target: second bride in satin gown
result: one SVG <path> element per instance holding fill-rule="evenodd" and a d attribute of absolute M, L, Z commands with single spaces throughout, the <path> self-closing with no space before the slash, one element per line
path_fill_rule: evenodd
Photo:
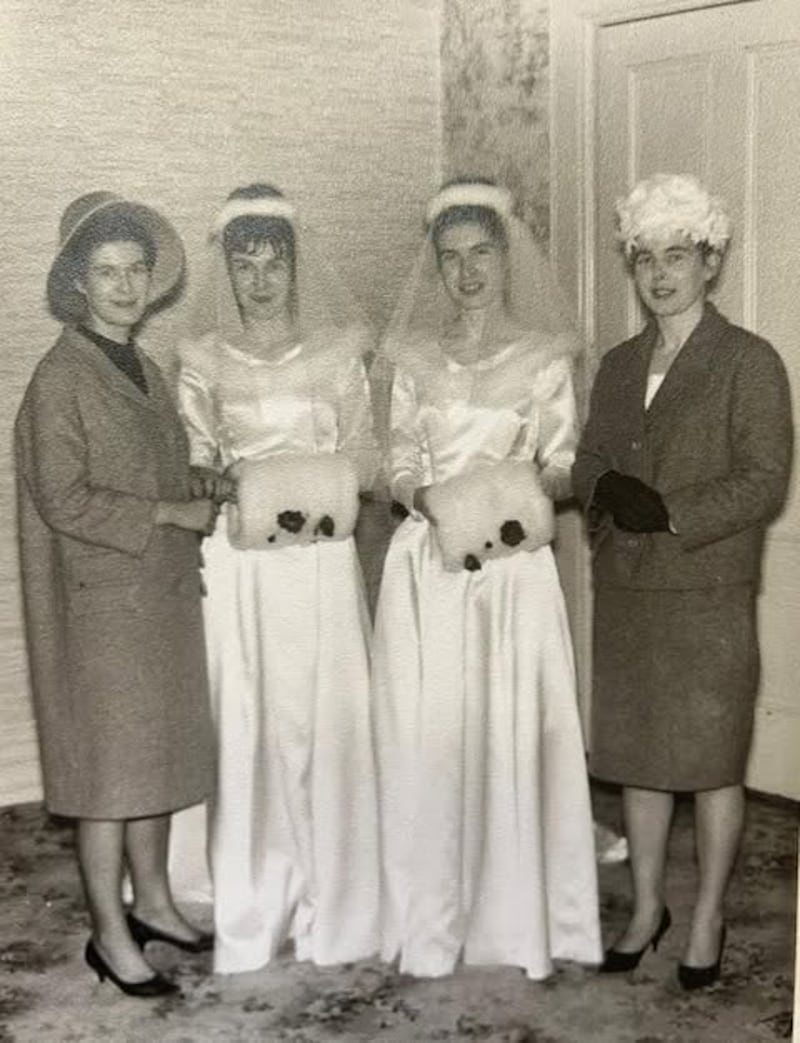
<path fill-rule="evenodd" d="M 376 366 L 392 371 L 388 479 L 392 495 L 409 512 L 390 542 L 377 610 L 373 668 L 384 863 L 383 956 L 414 976 L 439 976 L 452 972 L 457 963 L 518 965 L 533 980 L 548 976 L 556 959 L 598 964 L 601 954 L 592 821 L 567 616 L 552 549 L 552 500 L 567 496 L 577 434 L 571 368 L 574 340 L 545 262 L 525 226 L 513 216 L 509 193 L 490 183 L 471 181 L 448 184 L 430 203 L 424 246 L 382 345 Z M 524 519 L 534 504 L 540 516 Z"/>
<path fill-rule="evenodd" d="M 238 478 L 238 504 L 224 508 L 216 535 L 204 544 L 205 611 L 212 706 L 218 737 L 219 779 L 210 814 L 209 856 L 214 893 L 215 972 L 252 971 L 268 963 L 286 940 L 293 940 L 296 957 L 325 965 L 368 957 L 378 950 L 379 855 L 376 792 L 369 700 L 369 621 L 363 582 L 352 533 L 358 486 L 369 487 L 376 460 L 367 382 L 361 356 L 366 340 L 351 299 L 313 249 L 293 205 L 269 185 L 252 185 L 233 192 L 215 221 L 212 238 L 214 276 L 202 303 L 209 308 L 204 335 L 180 346 L 179 400 L 198 474 L 213 488 L 223 473 Z M 181 851 L 173 849 L 173 870 L 180 876 Z"/>

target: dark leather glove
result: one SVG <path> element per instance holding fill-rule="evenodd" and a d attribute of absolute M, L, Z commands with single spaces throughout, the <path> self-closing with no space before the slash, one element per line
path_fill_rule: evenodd
<path fill-rule="evenodd" d="M 640 506 L 633 517 L 626 515 L 615 517 L 615 523 L 620 530 L 640 533 L 657 532 L 670 532 L 670 521 L 668 512 L 661 496 L 656 490 L 651 490 L 652 496 L 649 504 Z"/>
<path fill-rule="evenodd" d="M 611 470 L 601 475 L 596 484 L 593 502 L 597 507 L 611 514 L 616 526 L 624 531 L 644 533 L 649 532 L 669 531 L 669 514 L 659 492 L 636 477 Z"/>
<path fill-rule="evenodd" d="M 600 509 L 613 513 L 634 507 L 641 498 L 641 491 L 648 488 L 643 482 L 634 476 L 622 474 L 615 470 L 610 470 L 603 473 L 598 479 L 595 486 L 593 502 Z"/>

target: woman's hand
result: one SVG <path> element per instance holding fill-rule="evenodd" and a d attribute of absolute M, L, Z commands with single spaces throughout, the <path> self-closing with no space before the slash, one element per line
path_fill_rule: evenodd
<path fill-rule="evenodd" d="M 413 502 L 413 506 L 415 510 L 428 520 L 431 525 L 437 526 L 437 520 L 429 508 L 427 500 L 427 493 L 431 486 L 421 486 L 414 491 Z"/>
<path fill-rule="evenodd" d="M 217 477 L 217 472 L 210 468 L 194 466 L 190 470 L 190 494 L 192 499 L 196 499 L 213 498 L 214 490 Z"/>
<path fill-rule="evenodd" d="M 221 474 L 211 468 L 199 467 L 192 467 L 190 475 L 190 491 L 193 499 L 212 499 L 218 504 L 229 502 L 236 502 L 236 480 L 229 470 Z"/>
<path fill-rule="evenodd" d="M 212 498 L 218 505 L 228 502 L 233 503 L 237 503 L 237 481 L 228 470 L 222 474 L 217 476 Z"/>
<path fill-rule="evenodd" d="M 159 501 L 156 506 L 154 517 L 155 525 L 171 525 L 182 529 L 199 532 L 207 536 L 213 533 L 219 511 L 219 504 L 207 497 L 180 502 L 168 501 Z"/>

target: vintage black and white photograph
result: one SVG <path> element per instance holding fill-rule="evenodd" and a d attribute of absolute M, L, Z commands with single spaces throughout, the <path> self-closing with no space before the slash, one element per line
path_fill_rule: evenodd
<path fill-rule="evenodd" d="M 0 453 L 0 1043 L 435 1043 L 799 1043 L 798 806 L 800 799 L 800 498 L 794 434 L 800 367 L 800 3 L 782 0 L 0 0 L 0 295 L 5 326 Z"/>

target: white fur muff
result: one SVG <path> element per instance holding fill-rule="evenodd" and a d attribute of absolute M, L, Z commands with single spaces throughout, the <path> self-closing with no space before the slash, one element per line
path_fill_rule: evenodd
<path fill-rule="evenodd" d="M 454 571 L 466 568 L 477 569 L 483 561 L 506 556 L 521 551 L 532 551 L 551 542 L 555 531 L 553 503 L 542 488 L 535 463 L 525 461 L 504 461 L 496 464 L 480 466 L 431 487 L 427 495 L 428 508 L 436 520 L 434 529 L 446 569 Z"/>
<path fill-rule="evenodd" d="M 354 466 L 346 454 L 286 454 L 270 458 L 241 460 L 232 466 L 231 473 L 237 480 L 237 503 L 230 506 L 228 531 L 231 544 L 238 549 L 268 549 L 315 542 L 319 540 L 340 540 L 351 536 L 355 528 L 359 507 L 358 480 Z"/>

